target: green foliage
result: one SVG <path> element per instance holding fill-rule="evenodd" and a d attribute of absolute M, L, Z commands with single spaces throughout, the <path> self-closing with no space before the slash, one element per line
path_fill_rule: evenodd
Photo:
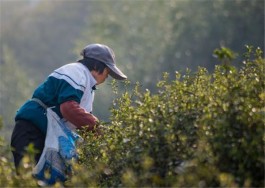
<path fill-rule="evenodd" d="M 24 0 L 26 1 L 1 1 L 0 65 L 1 89 L 1 111 L 6 127 L 10 127 L 15 111 L 30 94 L 33 87 L 32 80 L 40 81 L 55 68 L 74 60 L 82 47 L 91 42 L 101 42 L 110 45 L 115 51 L 119 67 L 126 73 L 132 82 L 141 81 L 135 85 L 131 83 L 124 94 L 116 101 L 111 116 L 111 122 L 103 139 L 97 139 L 81 148 L 82 160 L 88 167 L 82 165 L 76 167 L 80 173 L 78 177 L 74 176 L 72 181 L 84 185 L 126 185 L 130 186 L 142 184 L 165 185 L 205 186 L 210 185 L 232 186 L 261 184 L 258 176 L 253 175 L 255 170 L 262 175 L 265 173 L 256 166 L 264 163 L 256 160 L 261 154 L 260 148 L 264 140 L 261 125 L 264 121 L 264 81 L 264 61 L 261 56 L 264 45 L 264 0 L 241 1 L 211 0 L 164 1 L 160 0 L 150 1 L 37 1 Z M 98 117 L 108 119 L 108 107 L 114 97 L 110 92 L 110 84 L 96 94 L 94 112 Z M 217 55 L 223 64 L 216 67 L 210 54 L 218 46 L 227 46 L 242 54 L 245 43 L 261 47 L 256 49 L 248 45 L 243 64 L 230 63 L 234 57 L 232 51 L 226 48 L 217 49 Z M 200 166 L 176 177 L 167 175 L 167 172 L 180 171 L 176 167 L 179 160 L 193 159 L 187 164 Z M 247 152 L 247 161 L 242 161 L 239 154 L 232 157 L 235 147 L 242 156 Z M 104 151 L 114 156 L 113 162 L 103 160 Z M 164 157 L 170 164 L 162 169 L 157 164 L 167 164 L 157 157 Z M 164 79 L 156 85 L 162 72 L 168 72 Z M 7 179 L 12 185 L 12 175 L 5 169 Z M 134 166 L 128 163 L 142 161 L 146 165 Z M 184 71 L 189 66 L 189 70 L 183 75 L 179 73 L 174 74 L 175 70 Z M 221 168 L 219 162 L 224 159 L 229 162 Z M 166 151 L 169 156 L 156 151 L 160 149 Z M 149 88 L 149 92 L 141 89 L 140 85 Z M 174 149 L 178 150 L 174 154 L 174 160 L 170 153 Z M 205 67 L 192 74 L 198 66 Z M 171 141 L 179 147 L 166 145 Z M 107 171 L 111 176 L 103 175 L 106 167 Z M 233 150 L 227 149 L 231 141 Z M 230 168 L 229 164 L 230 160 L 235 165 Z M 121 91 L 121 86 L 116 85 L 117 90 Z M 114 151 L 122 153 L 113 155 Z M 92 156 L 88 160 L 85 156 Z M 113 148 L 110 151 L 104 148 Z M 224 154 L 225 148 L 229 151 Z M 170 178 L 165 180 L 160 177 Z M 145 181 L 145 176 L 150 179 Z M 89 136 L 87 141 L 91 141 Z M 137 154 L 138 158 L 133 158 Z"/>
<path fill-rule="evenodd" d="M 148 90 L 142 92 L 137 82 L 132 91 L 125 91 L 120 98 L 114 101 L 114 107 L 112 108 L 111 123 L 107 126 L 103 137 L 96 138 L 91 134 L 84 133 L 85 141 L 80 148 L 81 162 L 85 167 L 86 175 L 82 171 L 76 176 L 81 176 L 90 185 L 104 187 L 132 186 L 141 187 L 145 186 L 188 187 L 264 187 L 264 150 L 263 146 L 264 140 L 264 106 L 265 102 L 264 91 L 265 78 L 263 73 L 265 63 L 260 50 L 250 51 L 246 54 L 257 57 L 252 60 L 247 60 L 242 68 L 238 70 L 233 66 L 217 65 L 213 74 L 209 74 L 205 68 L 199 68 L 197 72 L 193 73 L 189 70 L 183 75 L 177 72 L 175 81 L 168 81 L 168 74 L 164 72 L 164 79 L 158 83 L 158 93 L 153 94 Z M 75 185 L 85 185 L 75 179 Z M 186 162 L 180 164 L 182 160 Z"/>
<path fill-rule="evenodd" d="M 0 187 L 36 187 L 38 186 L 38 182 L 32 177 L 32 170 L 34 166 L 33 159 L 32 161 L 33 156 L 32 153 L 30 153 L 24 157 L 22 163 L 23 161 L 23 166 L 20 167 L 20 173 L 18 176 L 16 173 L 13 162 L 12 162 L 6 157 L 5 156 L 6 154 L 1 155 L 0 162 Z M 7 146 L 1 143 L 0 148 L 1 153 L 3 151 L 10 152 L 10 151 Z"/>
<path fill-rule="evenodd" d="M 243 67 L 239 70 L 229 64 L 216 66 L 214 73 L 210 74 L 205 68 L 199 68 L 197 72 L 193 73 L 188 69 L 184 75 L 175 72 L 175 80 L 170 82 L 168 73 L 164 73 L 163 80 L 157 83 L 158 92 L 153 94 L 148 90 L 142 91 L 139 83 L 133 84 L 128 81 L 124 85 L 134 85 L 133 91 L 127 90 L 113 102 L 110 123 L 105 123 L 104 136 L 97 137 L 91 133 L 81 131 L 85 141 L 78 147 L 80 158 L 74 165 L 75 175 L 65 184 L 69 186 L 114 187 L 141 187 L 145 186 L 166 187 L 264 187 L 264 161 L 263 154 L 264 132 L 265 96 L 264 91 L 265 77 L 263 73 L 265 62 L 262 56 L 262 52 L 258 47 L 255 52 L 252 47 L 247 46 L 246 60 Z M 29 176 L 32 168 L 31 157 L 33 152 L 28 148 L 29 154 L 24 160 L 24 164 L 21 169 L 23 173 L 19 177 L 14 174 L 14 168 L 7 158 L 2 157 L 0 169 L 1 175 L 1 186 L 34 186 L 38 184 Z M 117 85 L 113 82 L 114 91 L 118 95 Z M 1 151 L 7 151 L 5 145 L 1 143 Z"/>
<path fill-rule="evenodd" d="M 228 64 L 226 63 L 230 62 L 235 59 L 235 58 L 237 54 L 236 54 L 231 50 L 227 48 L 223 47 L 220 48 L 222 49 L 218 49 L 214 50 L 214 56 L 216 57 L 224 63 L 222 64 Z"/>
<path fill-rule="evenodd" d="M 120 96 L 115 82 L 113 83 L 114 91 L 119 97 L 114 100 L 111 112 L 111 121 L 107 123 L 101 122 L 105 128 L 102 136 L 97 137 L 91 132 L 80 131 L 84 139 L 83 143 L 79 144 L 78 149 L 80 156 L 79 160 L 74 163 L 74 176 L 66 182 L 66 186 L 83 187 L 225 187 L 264 187 L 264 149 L 263 144 L 265 140 L 264 128 L 265 102 L 265 80 L 264 69 L 265 61 L 262 56 L 262 52 L 258 47 L 255 51 L 252 46 L 246 46 L 248 51 L 244 54 L 246 59 L 240 69 L 232 66 L 230 62 L 216 66 L 213 73 L 209 73 L 206 68 L 199 67 L 195 73 L 188 69 L 185 74 L 175 73 L 175 79 L 170 81 L 168 72 L 163 74 L 163 79 L 157 83 L 157 92 L 153 93 L 148 90 L 143 91 L 139 83 L 132 84 L 129 80 L 124 83 L 129 88 L 133 87 L 135 89 L 126 89 Z M 1 186 L 33 186 L 38 184 L 29 176 L 32 166 L 30 155 L 25 158 L 22 168 L 25 172 L 20 176 L 16 176 L 12 173 L 13 167 L 6 159 L 2 157 L 0 169 Z M 235 53 L 227 49 L 221 49 L 218 53 Z"/>
<path fill-rule="evenodd" d="M 208 89 L 208 105 L 204 108 L 202 116 L 197 122 L 201 129 L 199 131 L 200 138 L 203 145 L 199 148 L 202 152 L 199 152 L 198 159 L 201 159 L 198 170 L 205 165 L 206 161 L 218 168 L 220 175 L 215 177 L 215 181 L 219 180 L 221 186 L 251 186 L 258 187 L 264 185 L 264 162 L 263 155 L 264 151 L 263 147 L 264 139 L 264 101 L 264 59 L 261 58 L 261 54 L 258 48 L 256 53 L 247 53 L 248 56 L 255 54 L 257 59 L 245 62 L 245 66 L 238 71 L 232 66 L 227 73 L 227 68 L 223 66 L 216 67 L 213 77 L 212 87 Z M 209 153 L 208 146 L 213 157 L 202 155 L 205 152 Z M 187 179 L 185 183 L 191 182 Z"/>

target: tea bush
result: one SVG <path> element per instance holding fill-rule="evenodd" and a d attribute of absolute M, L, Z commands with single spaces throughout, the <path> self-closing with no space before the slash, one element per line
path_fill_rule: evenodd
<path fill-rule="evenodd" d="M 239 70 L 230 64 L 235 56 L 231 50 L 224 48 L 218 49 L 214 52 L 223 64 L 216 66 L 215 71 L 211 74 L 204 68 L 200 67 L 196 73 L 192 73 L 188 70 L 183 76 L 176 71 L 176 79 L 172 81 L 167 80 L 168 74 L 164 72 L 164 79 L 157 84 L 159 92 L 152 94 L 147 90 L 142 92 L 138 82 L 132 92 L 126 91 L 115 101 L 112 109 L 111 122 L 105 131 L 105 135 L 97 140 L 91 135 L 85 135 L 86 142 L 81 148 L 81 162 L 85 164 L 93 183 L 99 186 L 158 186 L 169 187 L 173 186 L 198 187 L 212 186 L 231 187 L 264 187 L 264 103 L 265 99 L 264 86 L 264 60 L 258 47 L 254 52 L 253 47 L 247 47 L 244 64 Z"/>
<path fill-rule="evenodd" d="M 157 85 L 157 93 L 152 93 L 148 90 L 143 91 L 139 83 L 133 84 L 126 80 L 127 89 L 113 101 L 113 106 L 111 110 L 111 121 L 107 123 L 102 122 L 104 127 L 104 136 L 96 137 L 91 133 L 80 131 L 84 139 L 83 143 L 78 145 L 78 150 L 80 157 L 78 161 L 74 162 L 74 174 L 64 186 L 85 187 L 264 187 L 264 134 L 265 96 L 264 87 L 265 83 L 264 68 L 265 63 L 260 49 L 247 46 L 247 50 L 243 66 L 239 69 L 231 65 L 235 54 L 227 48 L 216 49 L 215 54 L 223 64 L 216 66 L 214 73 L 209 73 L 205 68 L 199 67 L 195 73 L 188 70 L 183 74 L 176 72 L 176 79 L 172 81 L 168 79 L 168 74 L 164 73 L 163 78 Z M 33 186 L 37 183 L 29 176 L 32 166 L 29 154 L 22 169 L 26 172 L 20 176 L 16 176 L 12 173 L 13 167 L 3 156 L 0 162 L 0 186 Z M 114 92 L 118 92 L 118 85 L 113 83 Z M 4 148 L 1 144 L 1 153 Z M 134 89 L 129 89 L 132 85 Z"/>

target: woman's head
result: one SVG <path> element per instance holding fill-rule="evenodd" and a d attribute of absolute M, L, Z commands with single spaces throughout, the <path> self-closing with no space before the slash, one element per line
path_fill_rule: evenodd
<path fill-rule="evenodd" d="M 81 55 L 82 55 L 84 60 L 87 59 L 93 59 L 98 61 L 104 64 L 108 67 L 110 72 L 109 73 L 114 79 L 123 80 L 127 78 L 127 76 L 122 73 L 120 69 L 116 66 L 115 60 L 115 56 L 113 50 L 109 47 L 105 45 L 101 44 L 89 44 L 82 50 Z"/>
<path fill-rule="evenodd" d="M 91 58 L 85 58 L 81 60 L 78 61 L 87 67 L 90 71 L 92 75 L 95 79 L 97 81 L 97 85 L 103 83 L 108 76 L 110 72 L 110 69 L 103 63 L 95 59 Z"/>

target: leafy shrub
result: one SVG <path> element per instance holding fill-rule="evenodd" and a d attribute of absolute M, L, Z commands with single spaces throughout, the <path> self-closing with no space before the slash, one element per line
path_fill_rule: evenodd
<path fill-rule="evenodd" d="M 199 146 L 196 155 L 197 168 L 181 177 L 181 185 L 199 185 L 196 183 L 201 183 L 208 186 L 216 186 L 233 187 L 237 186 L 256 187 L 264 187 L 264 150 L 263 146 L 264 140 L 264 106 L 265 102 L 264 93 L 264 59 L 261 58 L 261 52 L 258 48 L 255 53 L 255 59 L 251 61 L 249 58 L 253 53 L 253 49 L 250 46 L 246 55 L 246 60 L 243 67 L 239 70 L 232 66 L 226 64 L 221 66 L 216 67 L 215 71 L 212 76 L 213 79 L 210 87 L 206 93 L 208 97 L 208 105 L 204 107 L 202 115 L 197 121 L 199 128 Z M 208 177 L 200 173 L 201 169 L 206 169 L 212 172 Z M 189 176 L 197 177 L 197 181 L 190 181 Z M 201 180 L 198 180 L 198 174 L 202 175 Z"/>
<path fill-rule="evenodd" d="M 87 165 L 87 170 L 95 173 L 90 177 L 97 178 L 97 185 L 102 186 L 233 186 L 239 187 L 244 186 L 264 186 L 264 152 L 263 148 L 264 136 L 264 102 L 265 98 L 264 89 L 264 59 L 262 59 L 262 53 L 258 47 L 254 52 L 252 47 L 247 47 L 248 51 L 245 55 L 246 60 L 239 70 L 230 64 L 235 55 L 228 49 L 224 48 L 214 51 L 223 63 L 217 66 L 211 75 L 205 68 L 199 68 L 196 73 L 192 73 L 188 70 L 183 76 L 176 71 L 176 79 L 172 81 L 167 80 L 168 74 L 164 73 L 164 79 L 157 84 L 159 91 L 154 95 L 148 90 L 142 92 L 138 82 L 132 92 L 126 91 L 115 101 L 112 109 L 111 122 L 107 128 L 103 137 L 96 139 L 91 135 L 85 135 L 86 140 L 81 149 L 81 162 Z"/>
<path fill-rule="evenodd" d="M 264 91 L 265 77 L 263 73 L 265 61 L 262 57 L 262 52 L 258 48 L 254 51 L 252 47 L 248 47 L 243 65 L 239 70 L 230 64 L 234 57 L 233 52 L 225 48 L 218 49 L 214 52 L 223 64 L 217 66 L 212 74 L 205 69 L 199 66 L 198 71 L 194 73 L 188 70 L 182 75 L 176 71 L 176 79 L 170 82 L 168 73 L 164 73 L 163 78 L 157 85 L 158 91 L 153 94 L 148 90 L 142 91 L 139 83 L 133 84 L 126 80 L 127 89 L 113 101 L 113 107 L 111 111 L 111 122 L 105 123 L 104 136 L 96 137 L 91 133 L 80 131 L 85 141 L 78 146 L 80 157 L 78 161 L 74 162 L 74 173 L 65 186 L 86 187 L 211 187 L 264 187 L 264 136 L 265 95 Z M 22 170 L 26 172 L 17 177 L 13 172 L 14 168 L 10 162 L 2 157 L 0 163 L 0 186 L 33 186 L 38 184 L 29 176 L 32 165 L 30 155 L 26 158 Z M 119 91 L 118 86 L 114 81 L 113 86 L 115 92 Z M 6 147 L 1 144 L 1 153 Z"/>

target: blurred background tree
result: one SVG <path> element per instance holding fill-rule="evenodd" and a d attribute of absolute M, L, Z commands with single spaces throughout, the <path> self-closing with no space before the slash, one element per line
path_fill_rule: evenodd
<path fill-rule="evenodd" d="M 5 125 L 11 125 L 14 114 L 16 109 L 13 107 L 18 107 L 18 104 L 22 104 L 27 98 L 31 96 L 31 93 L 33 84 L 32 80 L 28 78 L 27 71 L 22 67 L 20 65 L 14 55 L 12 50 L 6 46 L 2 46 L 2 54 L 1 59 L 2 59 L 0 67 L 0 71 L 1 79 L 0 86 L 1 90 L 0 97 L 1 104 L 0 105 L 0 113 L 2 117 L 6 120 Z M 3 127 L 4 135 L 7 139 L 10 134 L 11 126 Z"/>
<path fill-rule="evenodd" d="M 23 103 L 26 98 L 30 98 L 34 88 L 39 85 L 52 70 L 67 63 L 75 61 L 79 56 L 80 50 L 89 43 L 104 43 L 112 47 L 116 54 L 117 63 L 133 82 L 139 81 L 142 86 L 154 92 L 156 83 L 162 76 L 162 72 L 166 71 L 170 73 L 170 79 L 175 71 L 182 71 L 188 68 L 195 70 L 199 65 L 213 70 L 215 61 L 211 55 L 213 50 L 221 46 L 228 47 L 241 54 L 244 50 L 244 45 L 249 44 L 264 49 L 264 0 L 214 0 L 202 0 L 198 1 L 190 0 L 183 1 L 179 0 L 172 0 L 166 1 L 162 0 L 146 1 L 138 0 L 134 1 L 120 0 L 107 1 L 71 0 L 11 0 L 0 0 L 0 25 L 1 29 L 0 41 L 1 45 L 0 54 L 1 99 L 0 103 L 4 124 L 8 129 L 12 128 L 13 118 L 18 107 Z M 97 93 L 95 100 L 94 114 L 104 120 L 108 120 L 112 98 L 109 80 Z M 240 67 L 240 62 L 235 65 Z M 237 62 L 241 61 L 240 56 Z"/>
<path fill-rule="evenodd" d="M 185 70 L 187 66 L 193 70 L 200 66 L 206 67 L 212 71 L 215 65 L 213 62 L 215 61 L 211 55 L 214 49 L 220 46 L 227 46 L 231 49 L 242 54 L 244 51 L 244 45 L 248 44 L 256 46 L 264 47 L 264 1 L 257 0 L 252 1 L 240 0 L 225 0 L 209 1 L 205 0 L 201 1 L 194 1 L 190 0 L 186 2 L 182 1 L 180 3 L 177 1 L 171 11 L 171 21 L 173 24 L 173 37 L 166 53 L 166 62 L 169 62 L 165 68 L 165 71 L 175 70 L 176 68 Z M 238 60 L 243 60 L 240 56 Z M 236 66 L 240 66 L 239 62 Z"/>

